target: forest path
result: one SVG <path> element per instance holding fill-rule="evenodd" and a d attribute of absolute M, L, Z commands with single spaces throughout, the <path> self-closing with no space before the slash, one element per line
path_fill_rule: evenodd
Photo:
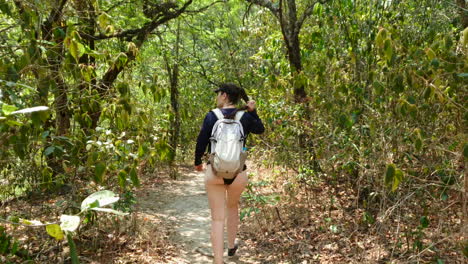
<path fill-rule="evenodd" d="M 204 174 L 200 172 L 193 172 L 181 167 L 179 176 L 177 180 L 168 180 L 155 184 L 150 184 L 143 188 L 138 196 L 139 209 L 141 213 L 151 215 L 163 220 L 165 226 L 171 229 L 169 239 L 180 248 L 179 255 L 172 259 L 170 263 L 212 263 L 213 260 L 212 255 L 210 239 L 210 213 L 204 185 Z M 225 263 L 259 263 L 240 248 L 238 252 L 238 256 L 232 257 L 228 257 L 225 251 Z"/>

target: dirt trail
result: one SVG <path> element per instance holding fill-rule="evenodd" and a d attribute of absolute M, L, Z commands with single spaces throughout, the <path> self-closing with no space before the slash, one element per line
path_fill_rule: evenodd
<path fill-rule="evenodd" d="M 213 263 L 210 239 L 210 215 L 207 198 L 204 186 L 203 173 L 197 173 L 184 170 L 183 174 L 177 180 L 164 182 L 148 186 L 142 190 L 143 194 L 138 200 L 140 212 L 157 217 L 169 225 L 173 231 L 168 239 L 181 247 L 179 256 L 173 259 L 171 263 Z M 225 263 L 258 263 L 246 252 L 239 250 L 238 256 L 231 258 L 225 257 Z"/>

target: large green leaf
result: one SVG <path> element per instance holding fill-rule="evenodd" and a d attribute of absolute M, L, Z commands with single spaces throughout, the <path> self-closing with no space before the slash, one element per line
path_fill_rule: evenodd
<path fill-rule="evenodd" d="M 82 201 L 81 208 L 82 211 L 89 209 L 90 209 L 92 204 L 97 202 L 98 203 L 98 207 L 100 207 L 115 203 L 119 200 L 119 198 L 114 192 L 106 190 L 102 190 L 104 191 L 99 191 L 90 195 Z"/>

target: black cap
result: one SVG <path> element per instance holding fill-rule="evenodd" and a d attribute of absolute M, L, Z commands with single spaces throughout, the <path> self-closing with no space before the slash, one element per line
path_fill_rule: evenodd
<path fill-rule="evenodd" d="M 223 92 L 229 95 L 230 100 L 236 105 L 240 97 L 242 99 L 247 102 L 249 99 L 244 89 L 239 87 L 236 85 L 232 83 L 224 83 L 218 86 L 220 87 L 213 91 L 217 93 L 219 92 Z"/>
<path fill-rule="evenodd" d="M 227 83 L 226 84 L 222 84 L 215 90 L 214 91 L 215 93 L 222 92 L 226 93 L 230 95 L 239 94 L 239 92 L 240 88 L 233 84 Z"/>

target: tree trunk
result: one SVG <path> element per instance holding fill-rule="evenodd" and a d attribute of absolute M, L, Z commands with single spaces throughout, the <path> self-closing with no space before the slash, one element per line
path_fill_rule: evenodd
<path fill-rule="evenodd" d="M 172 119 L 172 123 L 170 140 L 170 144 L 172 151 L 171 164 L 172 166 L 176 158 L 178 141 L 180 132 L 180 126 L 181 120 L 180 122 L 179 99 L 178 80 L 179 76 L 178 67 L 177 61 L 173 68 L 172 73 L 170 92 L 171 105 L 172 109 L 174 115 Z"/>
<path fill-rule="evenodd" d="M 301 59 L 300 48 L 299 35 L 293 34 L 292 38 L 289 42 L 288 51 L 288 58 L 292 75 L 295 76 L 302 72 L 302 64 Z M 294 97 L 296 102 L 299 103 L 304 102 L 307 96 L 304 85 L 302 84 L 294 84 Z"/>
<path fill-rule="evenodd" d="M 457 0 L 458 8 L 459 6 L 459 11 L 461 19 L 461 23 L 463 28 L 461 29 L 464 29 L 468 27 L 468 11 L 466 11 L 467 7 L 466 2 L 466 0 Z"/>
<path fill-rule="evenodd" d="M 179 100 L 179 92 L 178 88 L 179 72 L 179 61 L 180 27 L 180 20 L 177 25 L 176 41 L 175 46 L 175 55 L 174 64 L 171 68 L 169 61 L 169 59 L 166 55 L 164 58 L 166 62 L 166 68 L 169 76 L 170 82 L 170 93 L 171 107 L 173 112 L 173 116 L 171 122 L 171 126 L 170 145 L 172 153 L 170 162 L 171 170 L 171 178 L 176 179 L 177 177 L 177 170 L 174 165 L 175 160 L 176 158 L 178 141 L 179 137 L 181 119 L 180 121 Z"/>

